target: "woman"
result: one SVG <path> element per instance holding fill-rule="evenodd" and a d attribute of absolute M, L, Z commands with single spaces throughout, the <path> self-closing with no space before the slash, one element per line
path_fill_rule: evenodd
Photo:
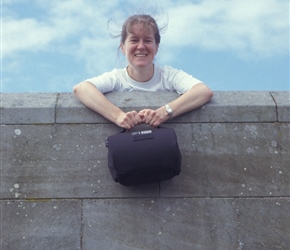
<path fill-rule="evenodd" d="M 175 117 L 199 107 L 208 102 L 212 98 L 213 93 L 204 83 L 182 71 L 174 69 L 168 66 L 161 67 L 153 63 L 155 55 L 157 54 L 160 42 L 160 35 L 158 27 L 155 20 L 150 15 L 135 15 L 128 18 L 124 24 L 122 29 L 120 47 L 128 62 L 128 66 L 124 69 L 115 69 L 108 73 L 87 80 L 75 86 L 73 90 L 78 99 L 88 107 L 106 118 L 122 128 L 130 129 L 141 123 L 145 123 L 155 127 L 169 119 Z M 109 101 L 103 94 L 113 91 L 133 91 L 131 90 L 154 91 L 175 91 L 182 95 L 171 102 L 155 110 L 145 109 L 138 112 L 132 111 L 126 113 Z"/>

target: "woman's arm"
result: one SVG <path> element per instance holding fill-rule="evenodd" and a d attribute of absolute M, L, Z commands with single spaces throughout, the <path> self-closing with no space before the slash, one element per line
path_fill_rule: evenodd
<path fill-rule="evenodd" d="M 84 81 L 73 88 L 74 93 L 79 100 L 85 105 L 89 108 L 106 118 L 117 125 L 124 128 L 129 129 L 142 122 L 140 115 L 135 111 L 128 112 L 126 113 L 109 101 L 93 84 L 87 81 Z"/>
<path fill-rule="evenodd" d="M 195 109 L 203 105 L 209 101 L 213 97 L 213 93 L 204 83 L 200 83 L 193 86 L 192 88 L 176 99 L 168 104 L 173 110 L 172 117 L 176 117 L 182 114 Z M 166 121 L 169 117 L 164 105 L 157 110 L 145 109 L 139 112 L 142 118 L 142 121 L 155 127 Z"/>

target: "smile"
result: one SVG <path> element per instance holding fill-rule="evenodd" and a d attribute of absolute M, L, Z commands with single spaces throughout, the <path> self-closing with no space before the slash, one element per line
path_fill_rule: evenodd
<path fill-rule="evenodd" d="M 148 55 L 146 54 L 135 54 L 136 57 L 146 57 Z"/>

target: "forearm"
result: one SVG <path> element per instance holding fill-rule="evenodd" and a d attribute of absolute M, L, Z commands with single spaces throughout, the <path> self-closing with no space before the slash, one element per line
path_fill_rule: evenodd
<path fill-rule="evenodd" d="M 194 86 L 189 90 L 178 98 L 168 104 L 172 109 L 173 110 L 172 117 L 176 117 L 182 114 L 195 109 L 203 105 L 209 101 L 212 97 L 213 93 L 205 84 L 201 83 L 200 83 Z"/>
<path fill-rule="evenodd" d="M 85 105 L 89 108 L 101 115 L 110 121 L 123 128 L 130 129 L 136 125 L 142 122 L 139 114 L 135 111 L 131 111 L 126 113 L 122 111 L 122 110 L 107 99 L 94 85 L 89 82 L 82 82 L 74 87 L 74 92 L 78 99 Z"/>
<path fill-rule="evenodd" d="M 173 101 L 168 103 L 172 110 L 173 110 L 172 117 L 176 117 L 182 114 L 195 109 L 203 105 L 209 101 L 213 97 L 213 93 L 205 84 L 201 83 L 196 85 L 191 89 Z M 142 121 L 153 126 L 158 126 L 162 123 L 169 119 L 169 115 L 166 110 L 164 105 L 156 110 L 146 109 L 140 111 L 139 113 L 142 117 Z"/>
<path fill-rule="evenodd" d="M 89 108 L 106 118 L 111 121 L 115 123 L 116 123 L 117 118 L 121 115 L 123 111 L 112 103 L 94 86 L 89 82 L 82 82 L 74 87 L 74 93 L 79 100 L 85 105 Z"/>

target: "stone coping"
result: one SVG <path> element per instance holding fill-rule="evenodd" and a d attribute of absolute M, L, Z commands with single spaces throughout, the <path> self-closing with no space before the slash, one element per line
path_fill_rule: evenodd
<path fill-rule="evenodd" d="M 206 123 L 217 122 L 221 123 L 236 122 L 290 122 L 290 91 L 275 92 L 261 91 L 252 91 L 248 92 L 244 91 L 228 92 L 216 91 L 211 101 L 202 107 L 173 119 L 167 122 L 172 123 Z M 1 119 L 1 124 L 34 124 L 73 123 L 100 123 L 111 123 L 101 116 L 90 110 L 77 100 L 72 93 L 1 93 L 0 97 Z M 155 109 L 177 98 L 178 94 L 170 92 L 130 92 L 126 93 L 109 93 L 105 96 L 124 111 L 129 111 L 134 110 L 138 111 L 144 108 L 150 108 Z"/>

